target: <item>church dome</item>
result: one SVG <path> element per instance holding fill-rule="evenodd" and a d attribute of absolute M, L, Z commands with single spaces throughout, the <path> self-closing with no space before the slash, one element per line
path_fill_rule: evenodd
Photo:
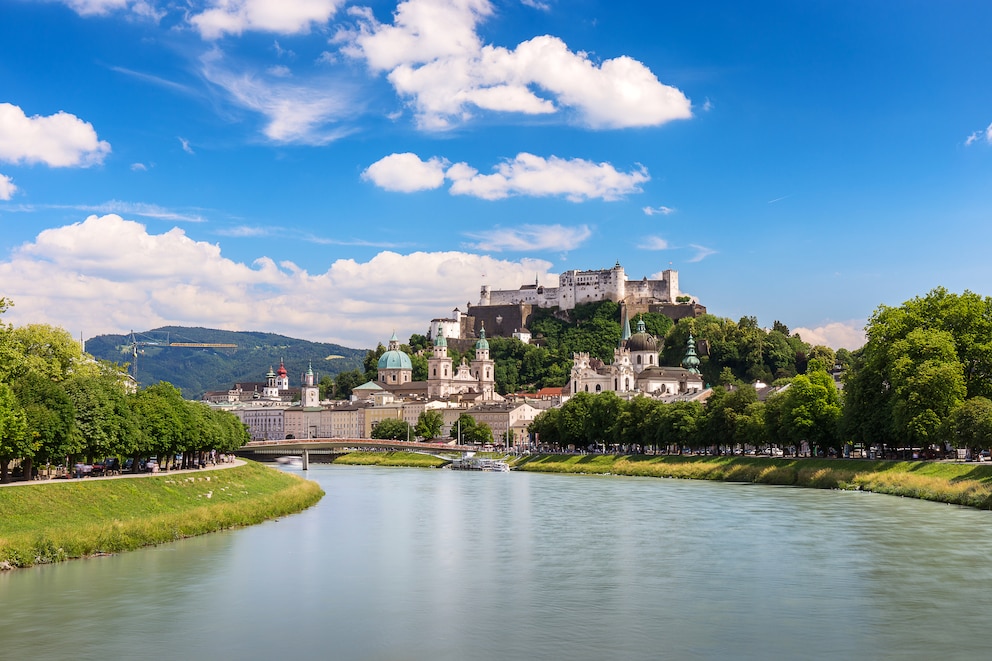
<path fill-rule="evenodd" d="M 412 363 L 410 357 L 405 353 L 399 350 L 391 350 L 384 353 L 377 362 L 377 369 L 408 369 L 412 370 Z"/>
<path fill-rule="evenodd" d="M 643 320 L 639 320 L 637 327 L 637 332 L 630 336 L 626 343 L 626 348 L 632 352 L 658 352 L 657 341 L 655 337 L 646 332 L 646 328 Z"/>

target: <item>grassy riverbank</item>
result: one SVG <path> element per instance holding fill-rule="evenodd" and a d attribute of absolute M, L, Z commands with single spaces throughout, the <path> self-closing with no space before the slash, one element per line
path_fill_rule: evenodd
<path fill-rule="evenodd" d="M 0 489 L 0 562 L 13 567 L 23 567 L 104 553 L 116 553 L 224 529 L 249 525 L 302 510 L 318 502 L 324 493 L 316 483 L 251 462 L 243 466 L 218 470 L 124 479 L 55 481 Z"/>
<path fill-rule="evenodd" d="M 754 457 L 712 457 L 577 455 L 534 455 L 517 459 L 513 466 L 515 470 L 567 473 L 605 474 L 761 483 L 831 489 L 855 489 L 987 509 L 992 509 L 992 465 L 965 463 L 766 458 Z"/>
<path fill-rule="evenodd" d="M 423 467 L 434 468 L 442 466 L 451 460 L 441 459 L 434 456 L 411 452 L 395 451 L 397 452 L 353 452 L 336 458 L 333 463 L 351 465 L 366 465 L 404 467 Z"/>

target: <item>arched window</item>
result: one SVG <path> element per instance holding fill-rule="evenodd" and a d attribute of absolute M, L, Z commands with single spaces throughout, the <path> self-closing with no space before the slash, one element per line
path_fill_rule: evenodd
<path fill-rule="evenodd" d="M 639 366 L 642 362 L 642 358 L 639 354 L 637 357 L 637 363 Z"/>
<path fill-rule="evenodd" d="M 601 388 L 600 384 L 597 384 L 595 388 L 595 392 L 597 393 L 601 392 Z"/>

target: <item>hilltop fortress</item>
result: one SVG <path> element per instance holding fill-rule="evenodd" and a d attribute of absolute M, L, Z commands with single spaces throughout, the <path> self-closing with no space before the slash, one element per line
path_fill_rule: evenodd
<path fill-rule="evenodd" d="M 516 335 L 526 340 L 528 327 L 535 308 L 555 308 L 562 311 L 572 310 L 578 305 L 609 300 L 620 304 L 628 320 L 639 313 L 650 312 L 663 314 L 675 320 L 702 315 L 707 311 L 695 298 L 680 291 L 678 271 L 671 269 L 663 271 L 661 280 L 628 280 L 623 267 L 617 262 L 613 268 L 587 271 L 569 270 L 559 275 L 557 287 L 541 286 L 538 281 L 510 290 L 493 290 L 487 285 L 482 285 L 479 303 L 475 305 L 469 304 L 465 313 L 456 308 L 452 318 L 432 319 L 429 332 L 430 339 L 442 336 L 450 340 L 470 340 L 478 337 L 482 327 L 492 337 L 508 337 Z"/>
<path fill-rule="evenodd" d="M 670 269 L 663 272 L 661 280 L 649 280 L 645 277 L 642 281 L 628 282 L 623 268 L 618 261 L 612 269 L 586 271 L 570 270 L 559 275 L 559 287 L 542 287 L 535 281 L 535 285 L 525 285 L 515 290 L 491 290 L 487 284 L 482 287 L 479 306 L 490 306 L 528 304 L 541 308 L 557 307 L 562 310 L 570 310 L 581 304 L 610 300 L 620 303 L 631 301 L 644 301 L 673 303 L 679 296 L 678 272 Z"/>

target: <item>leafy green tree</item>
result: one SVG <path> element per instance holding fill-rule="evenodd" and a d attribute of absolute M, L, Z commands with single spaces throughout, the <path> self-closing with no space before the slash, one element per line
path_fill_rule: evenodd
<path fill-rule="evenodd" d="M 797 445 L 806 440 L 814 451 L 827 448 L 840 449 L 839 425 L 841 414 L 840 396 L 831 376 L 824 371 L 819 370 L 806 375 L 801 375 L 794 378 L 788 388 L 771 396 L 766 405 L 768 430 L 773 441 Z"/>
<path fill-rule="evenodd" d="M 966 448 L 975 451 L 983 449 L 992 449 L 992 402 L 987 398 L 979 396 L 968 399 L 954 411 L 945 422 L 947 428 L 945 432 L 946 437 L 950 438 L 955 448 Z"/>
<path fill-rule="evenodd" d="M 607 445 L 618 444 L 625 440 L 621 433 L 622 429 L 618 423 L 622 421 L 621 415 L 624 408 L 624 403 L 615 392 L 607 391 L 591 397 L 588 412 L 588 420 L 585 426 L 585 442 L 590 443 L 603 443 Z"/>
<path fill-rule="evenodd" d="M 139 440 L 125 455 L 134 458 L 133 470 L 137 470 L 139 457 L 160 456 L 165 457 L 185 450 L 187 422 L 185 416 L 185 408 L 178 390 L 164 381 L 136 392 L 132 402 Z"/>
<path fill-rule="evenodd" d="M 20 372 L 23 355 L 15 345 L 13 335 L 13 327 L 0 321 L 0 383 L 7 382 L 11 375 Z M 10 300 L 4 297 L 0 297 L 0 315 L 4 314 L 13 304 Z"/>
<path fill-rule="evenodd" d="M 357 370 L 349 370 L 338 374 L 334 381 L 334 388 L 333 393 L 335 398 L 342 399 L 347 399 L 351 397 L 353 389 L 365 383 L 365 374 Z"/>
<path fill-rule="evenodd" d="M 0 482 L 4 483 L 9 482 L 9 465 L 12 460 L 29 456 L 33 454 L 35 446 L 28 437 L 26 416 L 18 402 L 11 387 L 4 383 L 0 383 Z"/>
<path fill-rule="evenodd" d="M 364 373 L 363 383 L 376 380 L 378 371 L 378 361 L 386 351 L 386 347 L 380 342 L 375 349 L 367 352 L 363 361 Z"/>
<path fill-rule="evenodd" d="M 467 413 L 461 413 L 456 422 L 451 428 L 449 434 L 451 438 L 458 439 L 464 443 L 471 442 L 477 420 Z"/>
<path fill-rule="evenodd" d="M 36 449 L 34 459 L 38 462 L 62 463 L 68 456 L 77 454 L 83 450 L 83 439 L 75 424 L 75 410 L 72 402 L 62 385 L 35 372 L 28 372 L 14 381 L 13 388 L 19 402 L 25 412 L 27 427 L 26 433 Z"/>
<path fill-rule="evenodd" d="M 703 416 L 703 405 L 695 400 L 686 402 L 675 402 L 658 407 L 656 415 L 651 419 L 656 422 L 656 445 L 665 448 L 676 448 L 680 455 L 684 447 L 698 447 L 699 426 Z"/>
<path fill-rule="evenodd" d="M 21 369 L 33 372 L 55 381 L 65 380 L 70 374 L 94 374 L 100 371 L 95 361 L 85 356 L 79 343 L 66 330 L 45 324 L 31 324 L 13 329 L 12 338 L 16 348 L 22 356 Z"/>
<path fill-rule="evenodd" d="M 573 445 L 584 448 L 590 441 L 587 432 L 587 425 L 590 418 L 590 412 L 594 395 L 581 391 L 572 397 L 561 407 L 558 422 L 559 441 L 562 446 Z"/>
<path fill-rule="evenodd" d="M 898 307 L 879 306 L 866 327 L 867 342 L 863 348 L 853 353 L 851 365 L 845 375 L 844 430 L 852 440 L 890 445 L 906 443 L 929 445 L 941 441 L 942 423 L 964 399 L 977 396 L 992 397 L 992 299 L 980 297 L 967 291 L 960 296 L 939 287 Z"/>
<path fill-rule="evenodd" d="M 65 389 L 74 406 L 75 416 L 75 425 L 80 432 L 84 441 L 82 453 L 86 458 L 100 458 L 108 456 L 127 456 L 137 437 L 137 431 L 129 402 L 124 391 L 113 377 L 103 375 L 97 376 L 72 374 L 65 382 Z"/>
<path fill-rule="evenodd" d="M 757 401 L 757 394 L 753 386 L 745 384 L 728 391 L 722 387 L 716 387 L 706 402 L 703 415 L 698 426 L 697 443 L 696 447 L 718 447 L 722 445 L 731 445 L 739 441 L 741 434 L 737 427 L 750 422 L 746 418 L 749 406 Z"/>
<path fill-rule="evenodd" d="M 428 378 L 428 359 L 423 355 L 412 353 L 410 355 L 412 369 L 411 374 L 411 379 L 414 381 L 426 381 Z"/>
<path fill-rule="evenodd" d="M 376 423 L 372 430 L 371 434 L 372 438 L 387 440 L 406 440 L 413 436 L 411 427 L 408 423 L 402 420 L 391 418 L 386 418 Z"/>
<path fill-rule="evenodd" d="M 543 445 L 557 446 L 559 447 L 563 445 L 559 431 L 559 420 L 561 413 L 561 408 L 553 408 L 540 412 L 528 426 L 528 432 L 536 437 L 536 441 Z"/>
<path fill-rule="evenodd" d="M 901 434 L 914 443 L 925 447 L 938 441 L 937 431 L 942 421 L 959 405 L 966 395 L 966 388 L 963 367 L 957 357 L 952 336 L 948 331 L 918 328 L 909 332 L 905 339 L 894 342 L 890 348 L 890 380 L 895 398 L 893 409 L 893 421 L 897 434 Z"/>
<path fill-rule="evenodd" d="M 430 439 L 437 438 L 440 434 L 443 427 L 443 417 L 441 413 L 435 410 L 426 410 L 420 413 L 415 429 L 416 436 L 426 439 Z"/>

